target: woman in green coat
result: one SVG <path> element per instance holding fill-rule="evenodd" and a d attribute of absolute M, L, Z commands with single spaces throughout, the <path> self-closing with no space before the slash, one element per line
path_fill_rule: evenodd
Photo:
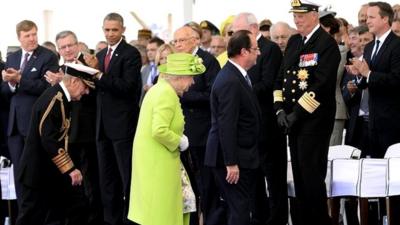
<path fill-rule="evenodd" d="M 181 173 L 185 173 L 180 161 L 180 151 L 186 150 L 189 144 L 187 138 L 183 133 L 184 125 L 184 118 L 178 96 L 182 95 L 193 83 L 193 76 L 204 72 L 205 68 L 200 58 L 187 53 L 178 53 L 168 55 L 166 64 L 160 65 L 159 70 L 162 75 L 156 84 L 146 94 L 142 104 L 133 145 L 131 191 L 128 218 L 141 225 L 189 225 L 189 212 L 195 210 L 194 194 L 190 199 L 185 198 L 188 192 L 192 192 L 187 177 Z"/>

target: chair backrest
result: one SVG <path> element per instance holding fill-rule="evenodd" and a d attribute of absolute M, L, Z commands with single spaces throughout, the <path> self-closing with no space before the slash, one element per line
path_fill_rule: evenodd
<path fill-rule="evenodd" d="M 330 146 L 329 149 L 328 156 L 328 160 L 341 159 L 359 158 L 358 154 L 359 155 L 361 155 L 361 150 L 358 149 L 352 146 L 346 145 L 337 145 L 333 146 Z"/>
<path fill-rule="evenodd" d="M 358 185 L 360 169 L 360 160 L 352 159 L 336 159 L 332 161 L 332 170 L 331 193 L 331 197 L 344 196 L 358 196 Z"/>
<path fill-rule="evenodd" d="M 389 158 L 400 157 L 400 143 L 395 143 L 397 144 L 394 144 L 388 147 L 388 148 L 385 154 L 384 158 Z"/>
<path fill-rule="evenodd" d="M 369 158 L 367 159 L 361 159 L 361 165 L 359 190 L 359 196 L 364 198 L 377 197 L 386 197 L 387 187 L 387 173 L 388 159 L 381 159 Z"/>
<path fill-rule="evenodd" d="M 395 196 L 400 195 L 400 172 L 399 174 L 400 168 L 400 158 L 389 158 L 388 161 L 388 172 L 387 170 L 388 176 L 388 188 L 387 195 L 390 196 Z"/>

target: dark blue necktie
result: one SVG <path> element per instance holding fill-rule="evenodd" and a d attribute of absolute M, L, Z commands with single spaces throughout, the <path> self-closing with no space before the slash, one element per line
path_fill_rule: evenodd
<path fill-rule="evenodd" d="M 375 49 L 374 53 L 371 59 L 371 61 L 373 64 L 376 60 L 379 48 L 380 41 L 378 40 L 376 40 Z"/>

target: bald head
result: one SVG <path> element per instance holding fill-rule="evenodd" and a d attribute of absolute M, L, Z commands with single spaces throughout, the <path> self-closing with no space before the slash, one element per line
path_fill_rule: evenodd
<path fill-rule="evenodd" d="M 199 36 L 197 32 L 190 27 L 188 26 L 183 26 L 175 31 L 173 43 L 177 52 L 182 53 L 187 53 L 192 54 L 192 53 L 198 44 L 199 42 Z"/>
<path fill-rule="evenodd" d="M 288 40 L 291 35 L 291 31 L 290 27 L 287 23 L 283 22 L 277 22 L 271 26 L 270 32 L 271 34 L 271 40 L 278 44 L 278 45 L 283 53 L 284 52 L 286 48 Z"/>
<path fill-rule="evenodd" d="M 247 30 L 251 32 L 252 34 L 257 35 L 259 34 L 259 29 L 257 20 L 253 13 L 239 13 L 234 19 L 232 25 L 232 30 L 235 32 L 241 30 Z"/>

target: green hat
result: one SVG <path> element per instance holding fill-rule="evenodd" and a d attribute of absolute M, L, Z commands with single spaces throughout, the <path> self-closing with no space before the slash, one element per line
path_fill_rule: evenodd
<path fill-rule="evenodd" d="M 171 75 L 196 75 L 204 73 L 206 69 L 204 65 L 202 64 L 203 60 L 197 56 L 191 55 L 193 54 L 181 53 L 174 53 L 167 56 L 167 63 L 163 64 L 158 67 L 159 72 Z"/>

